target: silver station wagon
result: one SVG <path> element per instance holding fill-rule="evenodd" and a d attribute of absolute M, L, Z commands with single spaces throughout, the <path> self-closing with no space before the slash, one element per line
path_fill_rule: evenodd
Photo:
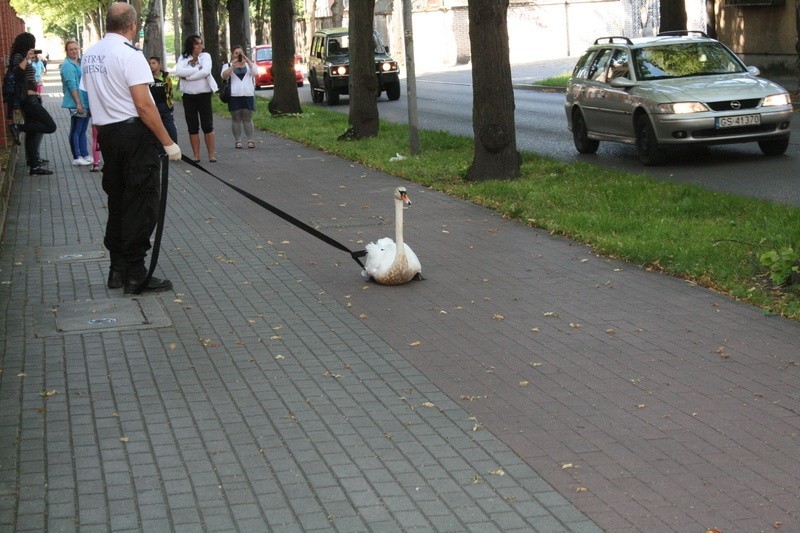
<path fill-rule="evenodd" d="M 758 68 L 745 66 L 739 58 L 724 45 L 700 32 L 665 32 L 648 38 L 606 37 L 597 39 L 576 64 L 566 94 L 565 111 L 576 149 L 581 153 L 595 153 L 602 140 L 636 145 L 640 161 L 646 166 L 663 163 L 666 147 L 756 142 L 765 155 L 782 155 L 789 146 L 792 107 L 788 91 L 775 83 L 758 77 Z"/>

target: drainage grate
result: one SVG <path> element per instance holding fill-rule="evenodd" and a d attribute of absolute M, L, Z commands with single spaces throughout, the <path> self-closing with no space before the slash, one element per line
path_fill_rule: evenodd
<path fill-rule="evenodd" d="M 158 297 L 140 297 L 100 300 L 92 300 L 64 303 L 48 308 L 42 308 L 38 315 L 37 325 L 35 333 L 37 337 L 45 337 L 76 333 L 95 333 L 105 331 L 136 330 L 171 326 L 171 322 Z"/>

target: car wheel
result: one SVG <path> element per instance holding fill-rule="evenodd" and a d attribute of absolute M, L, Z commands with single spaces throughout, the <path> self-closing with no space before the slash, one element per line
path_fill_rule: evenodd
<path fill-rule="evenodd" d="M 260 85 L 255 85 L 255 90 L 257 90 L 257 91 L 262 89 L 262 86 Z"/>
<path fill-rule="evenodd" d="M 636 145 L 639 158 L 641 163 L 646 166 L 655 166 L 663 163 L 663 154 L 658 144 L 654 129 L 648 116 L 643 113 L 636 120 Z"/>
<path fill-rule="evenodd" d="M 317 103 L 321 103 L 324 98 L 324 93 L 320 90 L 318 90 L 312 78 L 309 78 L 309 86 L 310 86 L 312 102 Z"/>
<path fill-rule="evenodd" d="M 577 109 L 573 112 L 572 125 L 572 129 L 574 144 L 578 152 L 582 154 L 595 154 L 599 146 L 599 141 L 590 139 L 588 136 L 588 129 L 585 120 L 581 111 Z"/>
<path fill-rule="evenodd" d="M 399 81 L 386 85 L 386 90 L 387 98 L 391 101 L 395 101 L 400 99 L 401 93 L 401 89 Z"/>
<path fill-rule="evenodd" d="M 338 105 L 339 101 L 339 93 L 327 83 L 326 84 L 325 93 L 325 97 L 328 105 L 331 106 Z"/>
<path fill-rule="evenodd" d="M 304 85 L 304 81 L 301 81 L 297 82 L 297 87 L 303 87 Z"/>
<path fill-rule="evenodd" d="M 783 155 L 789 146 L 789 138 L 788 136 L 784 138 L 775 140 L 764 140 L 758 142 L 759 147 L 764 155 L 771 156 Z"/>

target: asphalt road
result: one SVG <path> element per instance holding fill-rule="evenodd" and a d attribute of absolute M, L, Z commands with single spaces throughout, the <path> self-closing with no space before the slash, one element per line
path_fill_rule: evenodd
<path fill-rule="evenodd" d="M 563 106 L 564 96 L 559 93 L 549 93 L 517 89 L 515 93 L 517 138 L 518 149 L 541 154 L 569 162 L 580 161 L 649 175 L 657 179 L 696 184 L 710 189 L 800 206 L 800 189 L 797 182 L 800 177 L 800 119 L 794 119 L 792 126 L 792 141 L 785 155 L 777 157 L 764 157 L 756 143 L 716 146 L 710 148 L 674 151 L 666 164 L 657 168 L 643 166 L 639 163 L 634 146 L 602 142 L 596 155 L 580 155 L 575 149 L 566 122 Z M 417 75 L 419 125 L 421 129 L 440 130 L 472 136 L 472 96 L 471 73 L 468 67 L 455 67 L 443 71 Z M 572 58 L 513 66 L 511 75 L 517 83 L 546 77 L 568 71 L 571 67 Z M 389 102 L 383 94 L 378 103 L 380 118 L 397 123 L 407 123 L 408 119 L 405 80 L 400 101 Z M 313 105 L 307 85 L 299 90 L 302 105 L 328 107 L 326 103 Z M 348 98 L 343 95 L 340 105 L 328 108 L 348 113 Z M 259 91 L 260 96 L 271 97 L 271 91 Z"/>

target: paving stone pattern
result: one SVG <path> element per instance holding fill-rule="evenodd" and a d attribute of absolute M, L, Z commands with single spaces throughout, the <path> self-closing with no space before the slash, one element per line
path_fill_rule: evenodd
<path fill-rule="evenodd" d="M 0 393 L 0 529 L 17 531 L 130 530 L 155 531 L 391 531 L 395 530 L 480 531 L 596 531 L 600 530 L 492 433 L 475 429 L 469 414 L 280 252 L 201 186 L 185 164 L 171 165 L 170 208 L 159 271 L 174 281 L 177 291 L 128 299 L 104 286 L 108 263 L 100 251 L 106 211 L 99 175 L 70 165 L 66 135 L 68 124 L 55 93 L 44 98 L 60 129 L 44 139 L 43 150 L 56 174 L 50 177 L 28 177 L 20 164 L 0 261 L 4 341 Z M 53 333 L 52 316 L 77 303 L 109 313 L 108 302 L 122 299 L 161 306 L 171 322 L 165 327 Z M 85 261 L 71 246 L 94 251 L 98 259 Z M 258 154 L 266 159 L 270 151 L 263 145 Z M 75 257 L 61 258 L 68 247 Z"/>
<path fill-rule="evenodd" d="M 413 206 L 406 211 L 406 239 L 422 261 L 425 280 L 394 288 L 364 282 L 356 264 L 345 254 L 292 227 L 206 175 L 181 163 L 171 165 L 168 217 L 159 271 L 175 283 L 175 292 L 131 298 L 162 309 L 170 325 L 50 334 L 53 308 L 124 297 L 104 287 L 107 259 L 52 260 L 74 250 L 101 251 L 106 209 L 98 175 L 69 165 L 66 119 L 53 92 L 45 100 L 61 128 L 42 145 L 56 176 L 28 178 L 20 165 L 0 260 L 0 301 L 5 322 L 0 396 L 0 529 L 9 530 L 396 531 L 704 531 L 800 530 L 800 469 L 797 465 L 800 326 L 686 282 L 593 255 L 589 248 L 500 217 L 484 209 L 408 183 Z M 208 170 L 307 221 L 354 249 L 393 232 L 392 190 L 403 181 L 270 135 L 259 134 L 256 150 L 234 150 L 228 120 L 216 119 L 219 162 Z"/>

